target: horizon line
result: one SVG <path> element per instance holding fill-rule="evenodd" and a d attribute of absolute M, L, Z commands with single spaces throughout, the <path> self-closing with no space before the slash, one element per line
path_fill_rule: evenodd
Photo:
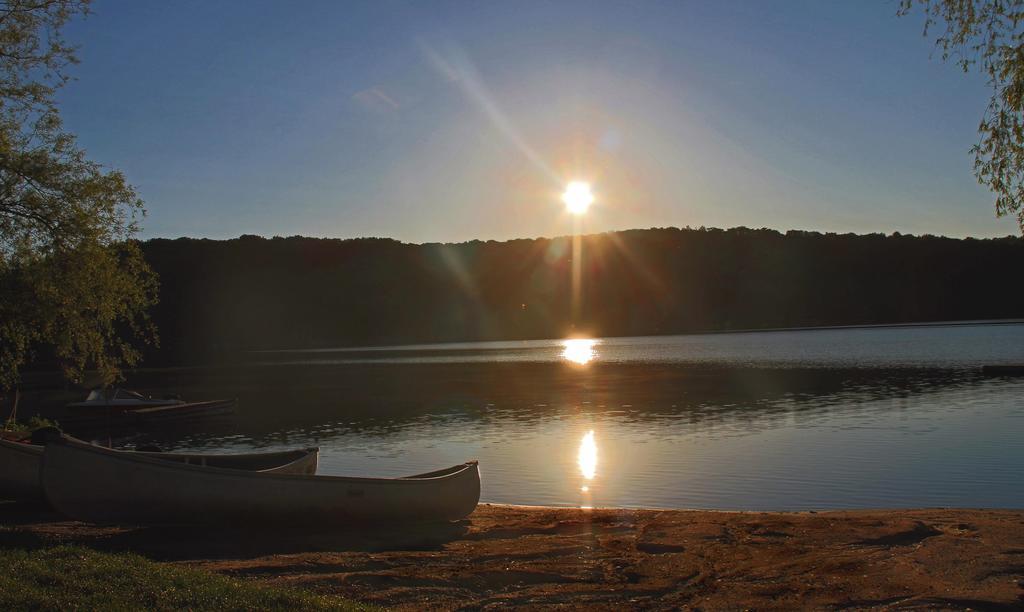
<path fill-rule="evenodd" d="M 783 236 L 793 233 L 814 234 L 824 236 L 847 236 L 866 237 L 870 236 L 920 238 L 932 238 L 961 241 L 974 240 L 980 241 L 1012 239 L 1024 239 L 1024 235 L 1009 234 L 1002 236 L 979 237 L 975 236 L 953 236 L 925 233 L 919 234 L 907 233 L 896 230 L 886 233 L 880 231 L 860 233 L 851 231 L 845 232 L 793 228 L 784 230 L 764 226 L 760 228 L 740 225 L 726 228 L 703 226 L 655 226 L 644 228 L 640 227 L 579 234 L 562 234 L 551 236 L 518 237 L 501 239 L 485 238 L 472 238 L 454 242 L 426 241 L 421 242 L 407 241 L 389 236 L 374 236 L 370 235 L 346 237 L 336 236 L 320 236 L 296 234 L 286 236 L 280 235 L 266 236 L 261 234 L 243 233 L 233 237 L 179 236 L 175 237 L 155 236 L 144 238 L 135 238 L 138 242 L 189 240 L 204 240 L 222 242 L 245 239 L 279 240 L 300 239 L 339 241 L 384 240 L 412 246 L 457 246 L 476 242 L 491 243 L 505 243 L 526 240 L 556 240 L 571 239 L 577 236 L 585 238 L 620 233 L 666 230 L 698 232 L 728 232 L 742 230 L 754 232 L 771 232 Z"/>

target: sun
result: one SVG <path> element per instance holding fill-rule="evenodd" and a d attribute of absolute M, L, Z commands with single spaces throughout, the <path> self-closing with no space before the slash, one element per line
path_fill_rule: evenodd
<path fill-rule="evenodd" d="M 567 211 L 575 215 L 584 215 L 594 200 L 591 190 L 590 184 L 582 181 L 572 181 L 567 186 L 565 191 L 562 195 L 562 199 L 566 206 Z"/>

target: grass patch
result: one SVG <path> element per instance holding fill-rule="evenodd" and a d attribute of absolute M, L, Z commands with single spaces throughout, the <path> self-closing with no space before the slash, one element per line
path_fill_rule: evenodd
<path fill-rule="evenodd" d="M 154 562 L 137 555 L 101 553 L 82 547 L 61 546 L 31 551 L 19 550 L 0 550 L 0 610 L 180 610 L 256 610 L 279 609 L 328 610 L 367 610 L 371 608 L 339 598 L 290 589 L 268 587 L 190 568 Z"/>
<path fill-rule="evenodd" d="M 10 433 L 24 435 L 32 434 L 35 430 L 47 427 L 59 427 L 58 422 L 39 416 L 32 416 L 28 421 L 12 420 L 7 421 L 0 430 Z"/>

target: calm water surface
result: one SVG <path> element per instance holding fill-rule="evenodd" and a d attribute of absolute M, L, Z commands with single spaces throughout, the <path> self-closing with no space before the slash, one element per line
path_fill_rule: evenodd
<path fill-rule="evenodd" d="M 320 474 L 399 476 L 476 458 L 481 462 L 484 501 L 547 505 L 768 509 L 943 506 L 1024 508 L 1024 378 L 986 378 L 979 373 L 981 364 L 1024 363 L 1024 323 L 892 328 L 846 329 L 561 341 L 537 341 L 255 353 L 250 363 L 203 369 L 161 370 L 138 372 L 130 383 L 153 392 L 178 391 L 188 398 L 239 396 L 238 415 L 190 429 L 135 436 L 120 443 L 156 442 L 169 449 L 242 451 L 318 444 L 322 450 Z"/>

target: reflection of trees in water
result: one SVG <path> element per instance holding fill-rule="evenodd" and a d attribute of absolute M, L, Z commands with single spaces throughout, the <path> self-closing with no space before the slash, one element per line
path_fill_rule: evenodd
<path fill-rule="evenodd" d="M 914 397 L 978 385 L 983 379 L 977 373 L 954 370 L 895 369 L 759 369 L 647 364 L 595 364 L 584 370 L 567 365 L 546 363 L 465 364 L 353 364 L 341 366 L 242 366 L 225 368 L 152 371 L 138 374 L 131 383 L 141 388 L 176 389 L 189 398 L 238 396 L 238 413 L 232 419 L 150 434 L 145 439 L 168 442 L 189 440 L 191 445 L 238 436 L 260 445 L 289 445 L 353 434 L 364 437 L 425 436 L 445 427 L 469 436 L 495 426 L 537 426 L 547 419 L 573 414 L 609 418 L 628 426 L 642 426 L 657 434 L 656 421 L 687 426 L 690 431 L 740 432 L 776 426 L 781 421 L 804 423 L 867 410 L 892 410 L 894 403 L 874 400 Z"/>

